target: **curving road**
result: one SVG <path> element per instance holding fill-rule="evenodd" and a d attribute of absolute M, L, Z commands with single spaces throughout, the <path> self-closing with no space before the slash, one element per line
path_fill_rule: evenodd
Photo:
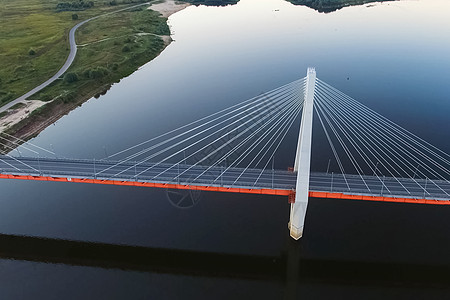
<path fill-rule="evenodd" d="M 16 104 L 21 102 L 25 100 L 29 97 L 43 89 L 49 85 L 56 80 L 68 70 L 75 58 L 77 51 L 77 47 L 75 39 L 75 33 L 78 28 L 88 22 L 97 18 L 126 10 L 136 7 L 149 4 L 152 2 L 140 3 L 142 4 L 135 5 L 115 11 L 107 13 L 97 16 L 90 18 L 79 23 L 72 27 L 69 33 L 70 53 L 63 66 L 59 69 L 57 73 L 45 82 L 34 88 L 25 94 L 10 102 L 1 107 L 0 108 L 0 113 L 9 109 Z"/>
<path fill-rule="evenodd" d="M 58 72 L 49 79 L 43 83 L 31 90 L 25 94 L 10 102 L 0 108 L 0 112 L 5 111 L 13 106 L 18 103 L 21 102 L 49 85 L 57 79 L 64 73 L 65 73 L 72 63 L 75 58 L 77 50 L 77 46 L 75 40 L 75 33 L 78 28 L 84 24 L 97 17 L 92 18 L 88 19 L 79 23 L 72 27 L 69 33 L 70 52 L 68 57 L 66 61 L 62 67 L 58 71 Z"/>

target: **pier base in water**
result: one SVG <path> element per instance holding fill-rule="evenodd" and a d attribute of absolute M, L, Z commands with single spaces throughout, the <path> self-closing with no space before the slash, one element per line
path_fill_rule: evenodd
<path fill-rule="evenodd" d="M 302 226 L 299 228 L 293 225 L 292 226 L 290 221 L 288 224 L 288 228 L 290 231 L 290 235 L 293 239 L 297 240 L 301 238 L 303 235 L 303 226 Z"/>

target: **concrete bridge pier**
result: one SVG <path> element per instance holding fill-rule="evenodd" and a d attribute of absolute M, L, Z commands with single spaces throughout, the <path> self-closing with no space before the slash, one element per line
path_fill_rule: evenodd
<path fill-rule="evenodd" d="M 308 68 L 307 73 L 306 84 L 301 122 L 294 168 L 294 172 L 297 172 L 296 188 L 295 195 L 295 202 L 291 203 L 290 216 L 290 221 L 288 225 L 290 232 L 290 236 L 296 240 L 302 237 L 304 224 L 308 202 L 309 185 L 310 167 L 312 132 L 313 109 L 315 84 L 316 78 L 316 73 L 314 68 Z"/>

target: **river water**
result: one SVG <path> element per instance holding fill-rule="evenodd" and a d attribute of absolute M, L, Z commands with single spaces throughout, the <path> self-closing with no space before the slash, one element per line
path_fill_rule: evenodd
<path fill-rule="evenodd" d="M 106 95 L 90 100 L 45 130 L 30 142 L 54 150 L 59 157 L 100 158 L 284 84 L 305 76 L 307 66 L 315 66 L 318 77 L 449 153 L 450 87 L 450 2 L 443 0 L 398 1 L 351 7 L 327 14 L 280 0 L 242 0 L 236 5 L 225 7 L 190 7 L 169 17 L 174 41 L 157 58 L 111 88 Z M 146 246 L 256 255 L 278 255 L 288 248 L 288 202 L 284 197 L 205 193 L 193 196 L 200 199 L 194 207 L 182 210 L 172 205 L 167 190 L 61 183 L 4 181 L 0 182 L 0 231 L 5 233 Z M 450 208 L 415 205 L 402 205 L 311 199 L 301 249 L 303 257 L 326 259 L 450 265 Z M 282 298 L 285 293 L 284 284 L 252 281 L 166 275 L 2 260 L 0 264 L 0 293 L 4 299 L 46 298 L 163 299 L 193 299 L 211 297 L 223 299 Z M 307 299 L 335 297 L 377 299 L 381 297 L 408 298 L 415 296 L 442 298 L 446 291 L 390 289 L 300 284 L 300 290 Z M 295 131 L 275 159 L 276 167 L 285 169 L 294 163 Z M 313 156 L 313 170 L 324 171 L 329 157 L 317 150 Z M 328 145 L 314 145 L 318 149 Z"/>

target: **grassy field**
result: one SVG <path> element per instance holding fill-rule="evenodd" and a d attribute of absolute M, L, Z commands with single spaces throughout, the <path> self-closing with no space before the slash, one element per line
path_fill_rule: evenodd
<path fill-rule="evenodd" d="M 76 58 L 64 77 L 30 98 L 38 100 L 49 101 L 49 103 L 32 112 L 30 116 L 9 128 L 7 132 L 25 139 L 32 137 L 63 115 L 93 96 L 105 93 L 113 83 L 131 74 L 141 66 L 156 57 L 167 45 L 170 33 L 166 19 L 161 17 L 158 13 L 147 9 L 143 7 L 107 15 L 91 21 L 79 28 L 76 34 L 78 49 Z M 0 65 L 0 101 L 7 102 L 14 99 L 51 77 L 63 64 L 69 52 L 67 39 L 68 32 L 76 23 L 95 15 L 99 15 L 105 12 L 122 9 L 124 5 L 95 4 L 93 8 L 82 11 L 56 11 L 57 1 L 31 0 L 19 0 L 11 6 L 10 1 L 0 0 L 0 37 Z M 78 20 L 72 20 L 72 14 L 78 14 Z M 13 13 L 23 6 L 27 9 Z M 36 54 L 29 54 L 31 48 Z M 135 3 L 142 0 L 134 0 Z"/>
<path fill-rule="evenodd" d="M 0 0 L 0 105 L 12 100 L 30 90 L 52 76 L 63 64 L 69 52 L 68 45 L 68 32 L 77 22 L 102 13 L 119 9 L 122 5 L 112 5 L 104 1 L 92 1 L 93 7 L 82 10 L 70 11 L 61 11 L 57 9 L 59 1 L 53 0 Z M 72 14 L 77 14 L 78 20 L 72 20 Z"/>
<path fill-rule="evenodd" d="M 52 4 L 45 4 L 39 0 L 20 0 L 16 1 L 0 0 L 0 104 L 8 101 L 22 94 L 41 83 L 43 78 L 50 78 L 62 64 L 68 54 L 66 36 L 66 32 L 74 23 L 71 19 L 71 14 L 67 12 L 57 14 L 51 9 Z M 31 49 L 35 51 L 35 55 L 28 55 Z"/>
<path fill-rule="evenodd" d="M 79 46 L 76 58 L 66 74 L 71 74 L 72 78 L 64 77 L 64 80 L 57 81 L 31 98 L 46 101 L 54 99 L 62 100 L 64 102 L 76 102 L 94 91 L 98 94 L 108 88 L 110 84 L 116 82 L 132 73 L 139 67 L 157 56 L 163 49 L 165 45 L 160 35 L 171 35 L 165 18 L 160 18 L 158 13 L 144 8 L 137 8 L 130 11 L 126 11 L 102 17 L 88 23 L 77 31 L 76 39 Z"/>

